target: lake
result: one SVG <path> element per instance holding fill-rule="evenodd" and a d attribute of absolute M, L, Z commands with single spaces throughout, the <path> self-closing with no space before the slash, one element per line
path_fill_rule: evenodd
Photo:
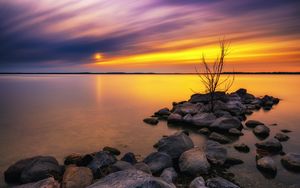
<path fill-rule="evenodd" d="M 167 107 L 171 108 L 173 101 L 187 100 L 194 92 L 203 91 L 199 78 L 194 75 L 0 75 L 0 165 L 1 179 L 0 187 L 4 186 L 3 173 L 8 166 L 18 160 L 36 155 L 52 155 L 62 162 L 64 157 L 71 153 L 88 153 L 101 150 L 104 146 L 111 146 L 120 149 L 122 153 L 131 151 L 139 155 L 140 159 L 154 150 L 153 146 L 162 136 L 171 134 L 181 129 L 175 126 L 168 126 L 166 122 L 161 121 L 157 126 L 150 126 L 141 120 L 151 115 L 160 108 Z M 255 119 L 269 124 L 278 123 L 277 127 L 272 125 L 270 137 L 272 137 L 283 128 L 294 131 L 288 134 L 291 140 L 282 143 L 285 152 L 300 152 L 300 98 L 300 76 L 296 75 L 237 75 L 231 92 L 243 87 L 256 96 L 262 96 L 266 94 L 282 99 L 278 105 L 274 106 L 272 110 L 268 112 L 261 110 L 251 115 L 247 119 Z M 284 169 L 281 164 L 279 155 L 273 157 L 276 162 L 278 170 L 277 175 L 274 179 L 267 179 L 256 169 L 255 158 L 256 153 L 254 144 L 259 141 L 251 131 L 244 130 L 244 135 L 234 143 L 245 142 L 250 146 L 251 150 L 248 154 L 239 153 L 233 149 L 232 144 L 225 145 L 231 155 L 244 160 L 244 164 L 233 167 L 228 170 L 236 174 L 237 181 L 246 187 L 286 187 L 299 183 L 300 174 L 295 174 Z M 195 144 L 201 146 L 205 138 L 201 135 L 191 132 L 191 136 Z"/>

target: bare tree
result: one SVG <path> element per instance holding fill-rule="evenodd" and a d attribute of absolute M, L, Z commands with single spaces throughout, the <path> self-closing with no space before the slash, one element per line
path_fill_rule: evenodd
<path fill-rule="evenodd" d="M 226 77 L 222 79 L 221 76 L 223 69 L 225 61 L 225 57 L 229 54 L 230 50 L 230 43 L 224 39 L 219 41 L 220 49 L 220 53 L 216 59 L 211 65 L 207 62 L 204 54 L 202 55 L 202 59 L 201 64 L 202 64 L 204 68 L 202 72 L 201 72 L 197 70 L 199 69 L 195 68 L 197 73 L 201 80 L 204 86 L 206 91 L 210 96 L 210 105 L 211 103 L 210 109 L 213 113 L 214 109 L 214 103 L 215 93 L 218 91 L 227 92 L 233 84 L 235 78 L 234 73 L 231 77 L 231 75 L 227 75 Z"/>

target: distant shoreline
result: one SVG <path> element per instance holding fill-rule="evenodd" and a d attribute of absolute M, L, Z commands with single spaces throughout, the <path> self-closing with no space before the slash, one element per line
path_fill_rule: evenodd
<path fill-rule="evenodd" d="M 0 75 L 9 74 L 60 74 L 58 75 L 64 74 L 69 75 L 67 74 L 74 75 L 151 75 L 194 75 L 198 73 L 165 73 L 145 72 L 0 72 Z M 300 74 L 300 72 L 224 72 L 221 74 L 255 74 L 265 74 L 270 75 L 268 74 L 275 75 L 296 75 Z"/>

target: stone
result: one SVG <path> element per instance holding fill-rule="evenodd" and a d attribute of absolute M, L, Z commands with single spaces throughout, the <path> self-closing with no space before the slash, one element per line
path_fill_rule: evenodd
<path fill-rule="evenodd" d="M 168 108 L 163 108 L 154 113 L 156 116 L 166 116 L 170 115 L 171 112 L 170 111 Z"/>
<path fill-rule="evenodd" d="M 230 128 L 232 129 L 229 129 L 228 133 L 234 136 L 240 136 L 244 135 L 239 129 L 235 128 Z"/>
<path fill-rule="evenodd" d="M 118 149 L 111 147 L 107 146 L 103 148 L 103 151 L 106 151 L 112 154 L 117 156 L 121 154 L 121 153 Z"/>
<path fill-rule="evenodd" d="M 169 168 L 164 169 L 160 176 L 163 180 L 170 184 L 174 183 L 178 176 L 174 168 L 173 167 L 169 167 Z"/>
<path fill-rule="evenodd" d="M 204 135 L 209 135 L 211 133 L 209 129 L 207 128 L 202 128 L 197 131 L 197 132 Z"/>
<path fill-rule="evenodd" d="M 275 138 L 271 138 L 265 141 L 261 141 L 263 142 L 257 143 L 255 144 L 258 149 L 260 149 L 273 153 L 275 153 L 273 152 L 277 153 L 281 151 L 282 151 L 282 146 L 280 142 L 276 139 Z"/>
<path fill-rule="evenodd" d="M 253 130 L 253 132 L 255 135 L 265 137 L 269 135 L 270 131 L 270 130 L 267 126 L 263 125 L 257 125 Z"/>
<path fill-rule="evenodd" d="M 179 161 L 179 167 L 181 172 L 190 175 L 195 176 L 199 174 L 208 174 L 210 169 L 210 165 L 209 162 L 208 162 L 204 151 L 203 151 L 199 148 L 193 148 L 191 149 L 186 151 L 180 156 Z"/>
<path fill-rule="evenodd" d="M 207 104 L 210 100 L 210 95 L 208 94 L 200 94 L 196 93 L 198 94 L 193 94 L 190 99 L 189 102 L 192 103 L 202 103 Z"/>
<path fill-rule="evenodd" d="M 37 156 L 35 157 L 29 158 L 21 160 L 10 166 L 4 173 L 4 177 L 6 182 L 9 183 L 26 183 L 35 182 L 52 176 L 58 179 L 59 179 L 62 173 L 62 170 L 58 163 L 58 162 L 54 157 L 48 156 Z"/>
<path fill-rule="evenodd" d="M 228 157 L 225 162 L 224 164 L 226 167 L 230 167 L 236 165 L 243 164 L 244 162 L 240 159 L 239 159 L 232 157 Z"/>
<path fill-rule="evenodd" d="M 77 166 L 87 166 L 94 158 L 91 154 L 87 154 L 83 156 L 81 160 L 77 162 Z"/>
<path fill-rule="evenodd" d="M 167 121 L 169 122 L 167 123 L 178 123 L 182 122 L 183 119 L 181 115 L 176 113 L 171 113 L 168 117 Z"/>
<path fill-rule="evenodd" d="M 127 162 L 123 161 L 118 161 L 116 162 L 109 167 L 109 172 L 113 173 L 114 172 L 125 170 L 130 169 L 134 169 L 133 165 Z"/>
<path fill-rule="evenodd" d="M 277 133 L 274 137 L 275 138 L 281 142 L 283 142 L 289 140 L 289 136 L 286 135 L 281 133 Z"/>
<path fill-rule="evenodd" d="M 214 165 L 223 165 L 225 162 L 227 158 L 227 150 L 222 145 L 217 142 L 211 140 L 207 140 L 205 147 L 206 157 L 209 162 Z"/>
<path fill-rule="evenodd" d="M 265 124 L 261 122 L 256 120 L 248 120 L 245 124 L 247 127 L 254 128 L 258 125 L 263 125 Z"/>
<path fill-rule="evenodd" d="M 74 153 L 69 155 L 65 158 L 64 163 L 66 165 L 75 164 L 77 165 L 82 159 L 82 155 L 81 155 L 77 153 Z"/>
<path fill-rule="evenodd" d="M 161 173 L 164 169 L 172 166 L 172 159 L 167 153 L 161 152 L 154 152 L 150 154 L 142 161 L 145 163 L 149 166 L 150 169 L 153 174 L 157 174 Z"/>
<path fill-rule="evenodd" d="M 139 163 L 135 163 L 134 166 L 137 170 L 140 170 L 146 173 L 151 174 L 152 174 L 150 167 L 145 163 L 143 162 L 137 162 Z"/>
<path fill-rule="evenodd" d="M 228 111 L 222 110 L 216 110 L 215 109 L 214 114 L 217 118 L 222 117 L 232 117 L 232 116 Z"/>
<path fill-rule="evenodd" d="M 295 171 L 296 172 L 300 172 L 300 154 L 296 153 L 288 153 L 282 157 L 281 161 L 284 167 L 288 169 L 289 170 Z"/>
<path fill-rule="evenodd" d="M 219 131 L 224 131 L 228 132 L 229 130 L 229 129 L 233 128 L 240 129 L 242 126 L 241 122 L 236 118 L 232 117 L 232 118 L 225 117 L 221 117 L 217 119 L 209 126 L 210 128 L 211 129 Z"/>
<path fill-rule="evenodd" d="M 154 117 L 147 117 L 149 118 L 145 118 L 143 121 L 148 124 L 153 125 L 157 125 L 159 123 L 158 118 Z"/>
<path fill-rule="evenodd" d="M 191 114 L 186 114 L 183 118 L 183 122 L 190 123 L 192 123 L 193 118 Z"/>
<path fill-rule="evenodd" d="M 189 186 L 189 188 L 207 188 L 205 184 L 205 182 L 203 178 L 204 177 L 198 176 L 200 177 L 197 177 L 193 180 L 192 181 Z"/>
<path fill-rule="evenodd" d="M 236 100 L 232 100 L 226 103 L 226 107 L 227 111 L 228 111 L 232 114 L 236 116 L 240 115 L 245 113 L 246 109 L 246 106 L 241 103 L 241 101 Z"/>
<path fill-rule="evenodd" d="M 193 142 L 190 137 L 185 134 L 185 133 L 181 131 L 169 136 L 161 138 L 155 145 L 158 151 L 160 152 L 164 152 L 171 156 L 172 159 L 178 159 L 183 152 L 188 150 L 194 147 L 194 146 Z"/>
<path fill-rule="evenodd" d="M 36 182 L 32 183 L 23 184 L 18 186 L 14 186 L 14 188 L 60 188 L 60 183 L 53 178 L 54 177 L 48 177 L 50 178 L 40 180 Z"/>
<path fill-rule="evenodd" d="M 204 105 L 200 103 L 196 104 L 191 103 L 187 102 L 186 103 L 180 104 L 177 105 L 174 111 L 174 113 L 177 113 L 182 115 L 183 116 L 187 114 L 189 114 L 193 115 L 199 113 L 197 112 L 202 112 L 202 109 Z"/>
<path fill-rule="evenodd" d="M 271 157 L 267 156 L 261 158 L 256 161 L 257 168 L 262 171 L 265 172 L 272 174 L 276 173 L 277 169 L 276 165 L 274 161 Z"/>
<path fill-rule="evenodd" d="M 212 113 L 201 113 L 194 115 L 192 118 L 192 124 L 198 127 L 208 127 L 216 120 L 216 116 Z"/>
<path fill-rule="evenodd" d="M 286 133 L 293 132 L 290 130 L 286 129 L 282 129 L 281 132 Z"/>
<path fill-rule="evenodd" d="M 246 94 L 247 94 L 247 90 L 245 88 L 241 88 L 234 92 L 235 93 L 236 93 L 240 96 L 242 96 Z"/>
<path fill-rule="evenodd" d="M 91 170 L 89 168 L 85 167 L 68 166 L 65 171 L 62 182 L 62 188 L 84 188 L 92 184 L 93 179 L 93 175 Z"/>
<path fill-rule="evenodd" d="M 242 152 L 247 153 L 251 150 L 250 149 L 246 144 L 242 143 L 234 145 L 234 148 L 238 151 Z"/>
<path fill-rule="evenodd" d="M 240 188 L 239 186 L 223 178 L 219 177 L 214 177 L 216 178 L 211 178 L 206 181 L 207 187 L 212 188 Z"/>
<path fill-rule="evenodd" d="M 231 140 L 227 137 L 221 134 L 214 132 L 213 132 L 209 135 L 209 139 L 216 141 L 222 144 L 225 144 L 231 142 Z"/>
<path fill-rule="evenodd" d="M 129 163 L 133 164 L 137 163 L 137 160 L 134 154 L 135 153 L 129 152 L 125 154 L 124 155 L 121 159 L 123 161 L 129 162 Z"/>
<path fill-rule="evenodd" d="M 115 187 L 119 188 L 140 187 L 151 187 L 156 188 L 154 187 L 165 188 L 174 188 L 174 186 L 170 184 L 169 184 L 160 178 L 154 177 L 151 175 L 139 170 L 123 170 L 125 171 L 120 171 L 113 173 L 110 174 L 99 180 L 93 184 L 87 187 L 88 188 L 106 188 Z"/>
<path fill-rule="evenodd" d="M 115 157 L 115 156 L 108 152 L 104 151 L 101 151 L 96 153 L 93 159 L 93 160 L 86 166 L 92 170 L 94 177 L 95 178 L 99 178 L 102 176 L 107 174 L 108 172 L 108 167 L 115 163 L 117 161 Z"/>

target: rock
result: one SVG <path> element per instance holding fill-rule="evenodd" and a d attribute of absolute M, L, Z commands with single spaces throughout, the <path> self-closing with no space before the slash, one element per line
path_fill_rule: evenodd
<path fill-rule="evenodd" d="M 135 163 L 134 167 L 138 170 L 140 170 L 146 173 L 151 174 L 152 174 L 150 167 L 145 163 L 143 162 L 137 162 L 139 163 Z"/>
<path fill-rule="evenodd" d="M 177 105 L 174 111 L 174 113 L 176 113 L 180 114 L 184 116 L 184 115 L 189 114 L 193 115 L 203 111 L 202 109 L 204 105 L 200 103 L 196 104 L 191 103 L 187 102 L 186 103 L 180 104 Z"/>
<path fill-rule="evenodd" d="M 130 169 L 134 169 L 133 165 L 127 162 L 123 161 L 117 161 L 116 163 L 112 164 L 109 168 L 110 173 L 111 173 L 124 170 Z"/>
<path fill-rule="evenodd" d="M 239 186 L 225 179 L 220 177 L 215 177 L 217 178 L 211 178 L 206 181 L 208 187 L 211 188 L 239 188 Z"/>
<path fill-rule="evenodd" d="M 191 124 L 192 122 L 192 115 L 190 114 L 186 114 L 183 118 L 183 122 Z"/>
<path fill-rule="evenodd" d="M 192 124 L 198 127 L 209 127 L 211 123 L 212 123 L 216 120 L 216 116 L 212 113 L 201 113 L 194 115 L 192 118 Z"/>
<path fill-rule="evenodd" d="M 159 122 L 157 118 L 155 117 L 147 117 L 149 118 L 145 118 L 143 121 L 148 124 L 153 125 L 157 125 Z"/>
<path fill-rule="evenodd" d="M 238 144 L 234 145 L 234 148 L 238 151 L 242 152 L 247 153 L 251 150 L 250 149 L 246 144 L 242 143 L 240 144 Z"/>
<path fill-rule="evenodd" d="M 290 130 L 286 129 L 282 129 L 281 132 L 286 133 L 293 132 Z"/>
<path fill-rule="evenodd" d="M 123 161 L 129 162 L 129 163 L 133 164 L 137 163 L 136 157 L 135 157 L 134 153 L 130 152 L 129 152 L 125 154 L 124 155 L 121 159 Z"/>
<path fill-rule="evenodd" d="M 154 113 L 156 116 L 166 116 L 170 115 L 171 112 L 170 111 L 168 108 L 163 108 Z"/>
<path fill-rule="evenodd" d="M 255 144 L 258 149 L 260 149 L 270 152 L 276 152 L 276 153 L 281 151 L 282 150 L 282 146 L 280 142 L 276 139 L 275 138 L 271 138 L 267 140 L 262 142 L 258 143 Z"/>
<path fill-rule="evenodd" d="M 123 170 L 125 171 L 120 171 L 113 173 L 110 174 L 103 178 L 102 178 L 95 183 L 87 187 L 90 188 L 106 188 L 113 187 L 122 188 L 126 188 L 133 187 L 131 188 L 138 187 L 149 187 L 170 188 L 174 188 L 173 186 L 164 181 L 160 178 L 154 177 L 151 175 L 139 170 Z"/>
<path fill-rule="evenodd" d="M 229 131 L 229 129 L 233 128 L 240 129 L 242 125 L 240 121 L 239 120 L 235 118 L 221 117 L 217 119 L 210 125 L 210 127 L 211 129 L 219 131 L 227 131 L 225 132 Z"/>
<path fill-rule="evenodd" d="M 176 113 L 171 113 L 168 117 L 167 121 L 169 122 L 167 123 L 178 123 L 182 122 L 183 119 L 181 115 Z"/>
<path fill-rule="evenodd" d="M 172 166 L 172 159 L 167 153 L 161 152 L 153 152 L 145 158 L 143 162 L 147 164 L 148 165 L 150 169 L 153 174 L 157 174 L 161 173 L 164 169 Z"/>
<path fill-rule="evenodd" d="M 232 129 L 229 129 L 228 133 L 235 136 L 240 136 L 244 135 L 239 129 L 235 128 L 230 128 Z"/>
<path fill-rule="evenodd" d="M 258 125 L 253 129 L 253 133 L 258 136 L 262 136 L 265 137 L 269 135 L 270 131 L 270 130 L 267 126 L 263 125 Z"/>
<path fill-rule="evenodd" d="M 75 153 L 69 155 L 65 158 L 64 163 L 65 165 L 76 164 L 76 165 L 81 162 L 82 159 L 82 155 Z"/>
<path fill-rule="evenodd" d="M 285 167 L 290 170 L 297 172 L 300 172 L 300 154 L 296 153 L 290 153 L 286 154 L 286 155 L 282 157 L 281 161 L 284 166 Z"/>
<path fill-rule="evenodd" d="M 228 167 L 230 167 L 236 165 L 243 164 L 244 162 L 240 159 L 235 158 L 231 157 L 228 157 L 226 160 L 224 165 Z"/>
<path fill-rule="evenodd" d="M 32 183 L 23 184 L 18 186 L 14 186 L 14 188 L 60 188 L 60 183 L 56 181 L 53 177 L 48 177 L 50 178 L 45 179 Z"/>
<path fill-rule="evenodd" d="M 231 142 L 231 140 L 225 136 L 215 132 L 212 132 L 209 137 L 209 139 L 216 141 L 222 144 L 225 144 Z"/>
<path fill-rule="evenodd" d="M 236 93 L 240 96 L 245 96 L 243 95 L 247 94 L 247 90 L 243 88 L 241 88 L 234 92 L 235 93 Z"/>
<path fill-rule="evenodd" d="M 103 151 L 106 151 L 114 155 L 118 155 L 117 156 L 121 154 L 121 153 L 118 149 L 111 147 L 106 146 L 106 147 L 103 148 Z"/>
<path fill-rule="evenodd" d="M 197 132 L 204 135 L 209 135 L 211 133 L 209 129 L 207 128 L 202 128 L 197 131 Z"/>
<path fill-rule="evenodd" d="M 223 165 L 225 162 L 227 158 L 227 150 L 222 145 L 217 142 L 211 140 L 207 140 L 205 147 L 206 157 L 211 164 L 216 165 Z"/>
<path fill-rule="evenodd" d="M 271 157 L 268 156 L 266 156 L 261 158 L 256 161 L 257 167 L 260 170 L 264 172 L 270 173 L 271 174 L 275 174 L 277 170 L 277 169 L 276 165 L 274 161 Z"/>
<path fill-rule="evenodd" d="M 193 148 L 191 149 L 186 151 L 180 156 L 179 161 L 179 167 L 181 172 L 187 174 L 194 176 L 198 175 L 199 174 L 208 174 L 210 169 L 210 165 L 209 162 L 208 162 L 204 151 L 203 151 L 199 148 Z"/>
<path fill-rule="evenodd" d="M 71 166 L 67 167 L 65 172 L 63 176 L 62 184 L 62 188 L 84 188 L 92 184 L 93 179 L 93 175 L 91 170 L 89 168 L 85 167 L 82 167 Z"/>
<path fill-rule="evenodd" d="M 108 167 L 117 161 L 115 157 L 115 156 L 108 152 L 104 151 L 101 151 L 96 153 L 93 159 L 93 160 L 86 166 L 92 170 L 94 177 L 94 178 L 98 178 L 102 176 L 107 174 L 108 172 Z"/>
<path fill-rule="evenodd" d="M 230 113 L 228 111 L 222 110 L 216 110 L 215 109 L 214 114 L 217 118 L 222 117 L 232 117 Z"/>
<path fill-rule="evenodd" d="M 26 183 L 38 181 L 52 176 L 56 178 L 58 178 L 61 176 L 62 170 L 57 161 L 54 157 L 48 156 L 38 156 L 30 158 L 29 158 L 22 160 L 19 161 L 9 167 L 4 173 L 5 181 L 8 183 Z"/>
<path fill-rule="evenodd" d="M 77 166 L 87 166 L 94 158 L 91 154 L 87 154 L 83 156 L 81 160 L 77 162 Z"/>
<path fill-rule="evenodd" d="M 160 152 L 164 152 L 171 156 L 172 159 L 178 159 L 183 152 L 188 150 L 194 147 L 194 146 L 193 142 L 189 136 L 188 136 L 183 132 L 178 132 L 174 134 L 166 137 L 161 138 L 155 145 L 156 146 L 158 151 Z"/>
<path fill-rule="evenodd" d="M 189 188 L 208 188 L 205 186 L 205 182 L 204 179 L 200 176 L 198 177 L 197 177 L 190 183 Z"/>
<path fill-rule="evenodd" d="M 160 176 L 163 180 L 170 184 L 174 183 L 178 176 L 174 168 L 172 167 L 164 169 L 161 175 Z"/>
<path fill-rule="evenodd" d="M 261 122 L 256 120 L 248 120 L 245 124 L 247 127 L 254 128 L 258 125 L 263 125 L 265 124 Z"/>
<path fill-rule="evenodd" d="M 289 140 L 289 136 L 286 135 L 281 133 L 277 133 L 274 137 L 275 138 L 281 142 Z"/>
<path fill-rule="evenodd" d="M 230 101 L 226 103 L 226 107 L 227 111 L 228 111 L 232 114 L 236 116 L 240 115 L 245 113 L 246 109 L 246 106 L 241 103 L 241 101 L 233 100 L 235 101 Z"/>
<path fill-rule="evenodd" d="M 210 95 L 208 94 L 193 94 L 190 99 L 189 102 L 192 103 L 202 103 L 207 104 L 210 100 Z"/>

